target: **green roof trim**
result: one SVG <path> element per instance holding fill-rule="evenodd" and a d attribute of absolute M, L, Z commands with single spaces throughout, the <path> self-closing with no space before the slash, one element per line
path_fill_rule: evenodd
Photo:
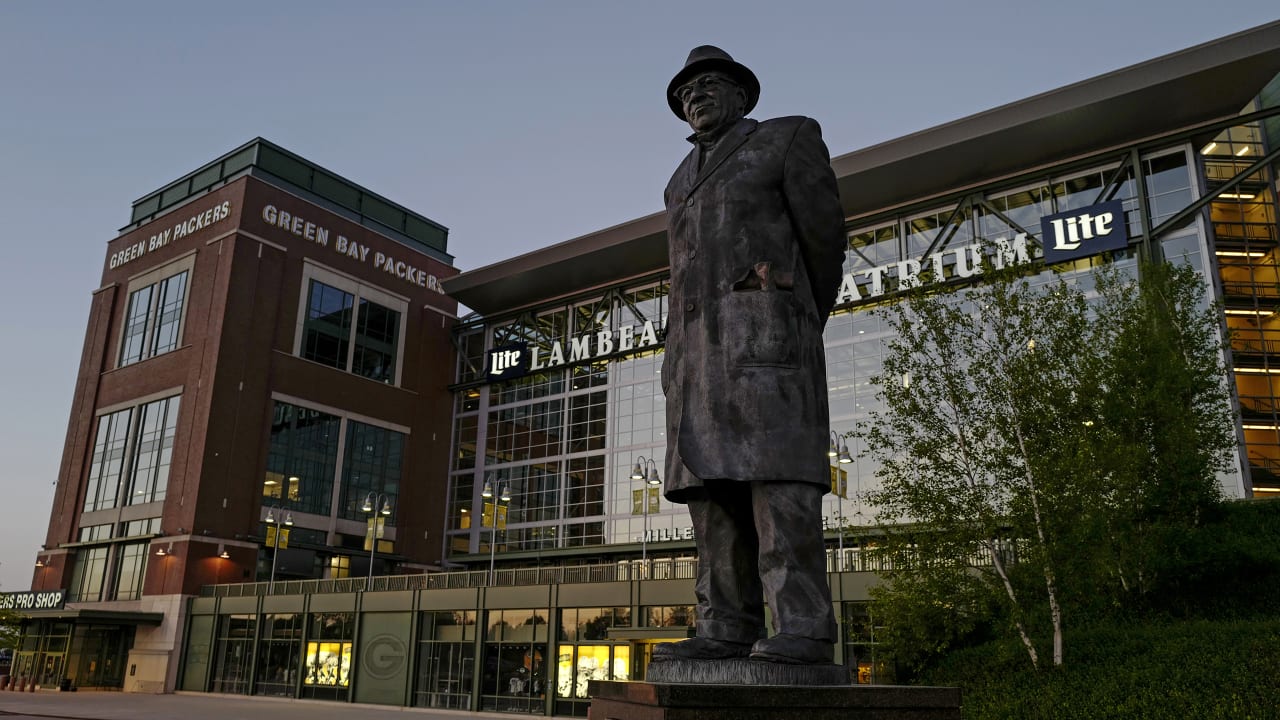
<path fill-rule="evenodd" d="M 448 231 L 446 227 L 343 178 L 263 138 L 257 138 L 134 202 L 129 225 L 120 230 L 127 232 L 196 196 L 209 191 L 245 174 L 252 175 L 290 191 L 301 190 L 303 195 L 359 223 L 451 264 L 453 259 L 447 252 Z"/>

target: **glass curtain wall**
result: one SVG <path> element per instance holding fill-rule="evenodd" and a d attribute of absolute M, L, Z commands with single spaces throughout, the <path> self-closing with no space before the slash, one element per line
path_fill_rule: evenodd
<path fill-rule="evenodd" d="M 544 609 L 488 611 L 488 623 L 485 637 L 481 686 L 481 711 L 517 712 L 541 714 L 545 705 L 548 674 L 548 612 Z"/>
<path fill-rule="evenodd" d="M 825 331 L 832 430 L 843 436 L 880 407 L 870 380 L 881 371 L 890 331 L 870 311 L 886 296 L 912 284 L 939 283 L 962 287 L 980 281 L 984 263 L 1026 265 L 1033 285 L 1066 275 L 1086 283 L 1090 269 L 1110 261 L 1134 266 L 1143 247 L 1206 271 L 1207 239 L 1197 215 L 1186 210 L 1206 192 L 1234 178 L 1267 150 L 1256 125 L 1225 130 L 1210 149 L 1178 144 L 1140 153 L 1122 149 L 1094 166 L 1054 172 L 1018 184 L 974 192 L 942 205 L 886 217 L 850 229 L 839 301 Z M 471 521 L 486 480 L 497 490 L 506 482 L 512 489 L 511 523 L 498 538 L 498 552 L 603 545 L 640 545 L 640 554 L 663 553 L 665 542 L 692 538 L 684 507 L 643 501 L 643 482 L 632 479 L 634 466 L 652 459 L 659 474 L 665 473 L 664 405 L 659 382 L 663 354 L 657 347 L 611 357 L 545 367 L 522 378 L 488 385 L 472 384 L 458 391 L 449 516 L 450 547 L 454 553 L 486 551 L 488 534 Z M 1237 386 L 1249 421 L 1243 428 L 1259 489 L 1280 489 L 1280 382 L 1271 351 L 1279 347 L 1280 330 L 1269 325 L 1280 302 L 1274 187 L 1270 169 L 1263 168 L 1209 205 L 1237 355 L 1253 363 L 1237 372 Z M 460 383 L 477 381 L 483 362 L 476 349 L 487 332 L 489 347 L 525 342 L 542 358 L 564 355 L 575 340 L 595 342 L 595 333 L 666 320 L 666 284 L 661 282 L 608 292 L 596 298 L 464 328 L 460 334 Z M 1042 217 L 1111 201 L 1121 202 L 1131 241 L 1126 249 L 1048 266 L 1039 261 Z M 873 525 L 874 510 L 861 499 L 875 486 L 875 465 L 862 456 L 863 447 L 849 438 L 851 462 L 831 468 L 835 491 L 823 501 L 826 528 L 850 530 Z M 1221 480 L 1228 495 L 1240 494 L 1239 474 Z M 1206 187 L 1200 187 L 1197 163 L 1204 163 Z M 846 548 L 856 558 L 857 542 Z"/>
<path fill-rule="evenodd" d="M 298 673 L 302 654 L 301 650 L 304 615 L 300 612 L 262 615 L 262 631 L 258 646 L 257 667 L 253 693 L 259 695 L 294 697 L 298 682 Z"/>
<path fill-rule="evenodd" d="M 251 614 L 222 616 L 219 621 L 213 654 L 214 663 L 210 686 L 210 692 L 234 694 L 248 694 L 249 690 L 257 616 Z"/>
<path fill-rule="evenodd" d="M 476 667 L 476 613 L 473 609 L 452 611 L 430 611 L 422 613 L 418 649 L 417 674 L 413 706 L 470 710 Z"/>

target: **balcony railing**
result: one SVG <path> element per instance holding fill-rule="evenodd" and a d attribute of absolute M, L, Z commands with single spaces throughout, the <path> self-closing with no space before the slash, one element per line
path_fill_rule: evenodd
<path fill-rule="evenodd" d="M 413 575 L 400 575 L 335 579 L 276 580 L 273 587 L 266 582 L 212 585 L 202 586 L 201 597 L 248 597 L 268 595 L 331 594 L 341 593 L 471 588 L 490 586 L 523 586 L 623 582 L 643 580 L 691 580 L 696 578 L 697 560 L 693 558 L 636 560 L 594 565 L 496 569 L 491 584 L 488 570 L 447 571 Z M 847 548 L 827 551 L 827 572 L 886 572 L 911 564 L 910 554 L 892 555 L 876 548 Z M 966 564 L 976 567 L 992 565 L 989 550 L 982 548 L 966 560 Z M 1015 544 L 1005 543 L 1001 551 L 1006 563 L 1016 561 Z"/>

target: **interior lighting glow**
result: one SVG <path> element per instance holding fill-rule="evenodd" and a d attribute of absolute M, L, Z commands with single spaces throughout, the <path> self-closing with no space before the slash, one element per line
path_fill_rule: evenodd
<path fill-rule="evenodd" d="M 1259 487 L 1255 486 L 1253 489 L 1254 494 L 1261 493 L 1280 493 L 1280 488 L 1266 487 Z"/>
<path fill-rule="evenodd" d="M 1254 310 L 1232 309 L 1226 309 L 1223 314 L 1238 316 L 1269 316 L 1273 314 L 1273 311 L 1267 310 Z"/>
<path fill-rule="evenodd" d="M 1220 194 L 1218 198 L 1224 199 L 1228 199 L 1251 200 L 1255 198 L 1255 194 L 1249 193 L 1238 193 L 1226 192 Z"/>
<path fill-rule="evenodd" d="M 1243 424 L 1242 428 L 1246 430 L 1275 430 L 1280 429 L 1276 424 Z"/>
<path fill-rule="evenodd" d="M 1249 146 L 1243 147 L 1235 153 L 1237 157 L 1246 155 L 1249 151 Z"/>
<path fill-rule="evenodd" d="M 1255 258 L 1265 257 L 1266 252 L 1262 251 L 1223 251 L 1215 251 L 1215 255 L 1219 257 L 1232 257 Z"/>
<path fill-rule="evenodd" d="M 1217 148 L 1217 144 L 1216 141 L 1211 142 L 1203 148 L 1201 152 L 1203 155 L 1207 155 Z"/>
<path fill-rule="evenodd" d="M 1249 368 L 1241 367 L 1234 370 L 1236 373 L 1257 374 L 1280 374 L 1280 368 Z"/>

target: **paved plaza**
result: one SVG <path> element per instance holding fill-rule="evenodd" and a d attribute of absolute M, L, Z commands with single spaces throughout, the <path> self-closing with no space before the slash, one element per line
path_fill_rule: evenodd
<path fill-rule="evenodd" d="M 158 695 L 112 692 L 41 692 L 32 693 L 0 692 L 0 719 L 49 718 L 80 720 L 354 720 L 421 720 L 512 719 L 514 715 L 354 704 L 328 701 L 297 700 L 189 693 Z"/>

